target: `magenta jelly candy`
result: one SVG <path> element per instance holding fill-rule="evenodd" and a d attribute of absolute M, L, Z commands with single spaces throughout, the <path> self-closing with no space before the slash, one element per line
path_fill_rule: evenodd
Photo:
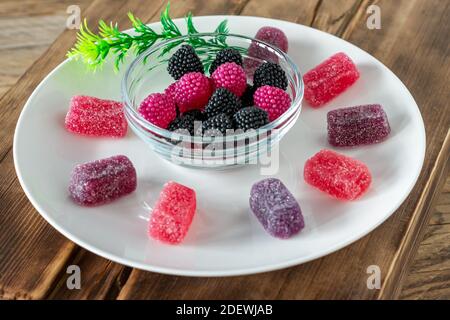
<path fill-rule="evenodd" d="M 353 61 L 344 53 L 337 53 L 306 73 L 303 78 L 305 88 L 304 93 L 305 100 L 313 107 L 318 107 L 328 102 L 343 92 L 357 81 L 360 75 Z"/>
<path fill-rule="evenodd" d="M 109 100 L 105 100 L 88 96 L 75 96 L 71 98 L 70 107 L 65 119 L 65 126 L 68 131 L 79 134 L 93 136 L 122 137 L 126 135 L 127 129 L 127 124 L 123 110 L 123 106 L 120 102 Z"/>
<path fill-rule="evenodd" d="M 178 244 L 183 240 L 187 233 L 193 219 L 196 209 L 196 195 L 194 190 L 172 181 L 167 183 L 166 183 L 150 216 L 148 232 L 149 236 L 160 241 L 171 244 Z"/>
<path fill-rule="evenodd" d="M 77 165 L 72 171 L 69 188 L 69 192 L 71 197 L 76 203 L 87 206 L 93 206 L 109 202 L 132 192 L 136 189 L 137 182 L 136 171 L 130 160 L 126 156 L 120 155 L 115 156 L 83 164 Z"/>
<path fill-rule="evenodd" d="M 322 150 L 306 161 L 304 168 L 304 178 L 307 183 L 326 193 L 338 199 L 345 200 L 353 200 L 359 197 L 365 193 L 371 184 L 371 175 L 367 166 L 362 162 L 347 156 L 335 152 L 330 150 Z"/>
<path fill-rule="evenodd" d="M 341 147 L 353 146 L 371 144 L 383 141 L 390 134 L 390 128 L 387 116 L 380 104 L 373 104 L 371 105 L 364 105 L 337 109 L 332 111 L 328 112 L 327 116 L 328 128 L 328 140 L 331 145 Z"/>
<path fill-rule="evenodd" d="M 300 207 L 298 203 L 294 197 L 282 182 L 278 179 L 272 178 L 268 178 L 255 183 L 252 187 L 249 201 L 251 210 L 252 211 L 268 233 L 275 237 L 285 239 L 297 234 L 304 226 L 304 221 Z"/>

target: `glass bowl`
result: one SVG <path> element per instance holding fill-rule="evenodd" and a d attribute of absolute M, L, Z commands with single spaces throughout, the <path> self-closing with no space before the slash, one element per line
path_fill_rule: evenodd
<path fill-rule="evenodd" d="M 160 42 L 139 55 L 128 68 L 122 81 L 122 92 L 125 115 L 130 127 L 152 150 L 165 159 L 179 165 L 198 168 L 211 169 L 220 169 L 249 164 L 257 164 L 270 157 L 272 149 L 283 137 L 295 123 L 300 113 L 303 96 L 303 86 L 302 77 L 297 67 L 290 57 L 279 49 L 259 40 L 239 35 L 229 34 L 205 33 L 180 37 Z M 192 136 L 188 134 L 169 131 L 156 126 L 144 119 L 137 111 L 141 102 L 150 94 L 156 92 L 163 92 L 166 87 L 174 81 L 167 72 L 168 58 L 183 44 L 200 43 L 208 43 L 207 49 L 197 50 L 200 59 L 206 64 L 214 59 L 215 54 L 224 48 L 224 44 L 238 49 L 242 54 L 244 61 L 244 67 L 250 84 L 254 66 L 266 61 L 277 62 L 285 72 L 288 80 L 288 86 L 287 91 L 292 101 L 288 110 L 278 118 L 270 123 L 256 130 L 233 132 L 222 135 L 202 137 L 201 134 Z M 246 52 L 250 45 L 257 47 L 258 57 L 251 56 Z M 202 123 L 196 123 L 197 128 Z"/>

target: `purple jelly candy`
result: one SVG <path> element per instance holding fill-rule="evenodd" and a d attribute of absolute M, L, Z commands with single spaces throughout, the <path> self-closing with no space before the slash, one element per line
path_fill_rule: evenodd
<path fill-rule="evenodd" d="M 294 197 L 282 182 L 278 179 L 272 178 L 268 178 L 255 183 L 252 187 L 250 197 L 250 207 L 252 211 L 268 233 L 275 237 L 286 239 L 298 233 L 304 226 L 304 221 L 299 204 Z"/>
<path fill-rule="evenodd" d="M 134 191 L 137 184 L 136 171 L 130 160 L 126 156 L 120 155 L 102 159 L 87 163 L 78 165 L 72 171 L 69 189 L 70 196 L 77 204 L 88 206 L 93 206 L 109 202 Z"/>
<path fill-rule="evenodd" d="M 387 116 L 380 104 L 372 104 L 338 109 L 328 112 L 327 116 L 328 128 L 328 140 L 331 145 L 339 147 L 344 147 L 371 144 L 383 141 L 390 134 L 390 128 Z"/>

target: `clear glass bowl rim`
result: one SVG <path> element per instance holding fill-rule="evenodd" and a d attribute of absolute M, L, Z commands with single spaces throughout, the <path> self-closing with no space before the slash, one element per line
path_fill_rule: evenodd
<path fill-rule="evenodd" d="M 296 112 L 297 107 L 300 107 L 304 93 L 304 86 L 302 76 L 298 68 L 289 55 L 278 48 L 266 42 L 254 38 L 236 34 L 224 33 L 195 33 L 197 34 L 186 35 L 162 41 L 143 52 L 135 58 L 127 69 L 121 83 L 122 99 L 125 106 L 125 111 L 145 129 L 168 139 L 172 139 L 175 133 L 179 137 L 186 136 L 187 139 L 192 139 L 193 142 L 197 141 L 201 143 L 201 136 L 196 136 L 192 137 L 181 133 L 177 133 L 164 129 L 152 124 L 140 115 L 133 107 L 127 90 L 131 75 L 135 68 L 143 65 L 143 59 L 169 44 L 178 41 L 194 37 L 211 37 L 224 36 L 228 38 L 238 38 L 256 42 L 268 47 L 282 57 L 293 72 L 294 76 L 293 81 L 296 88 L 297 95 L 286 112 L 274 121 L 258 129 L 262 131 L 270 131 L 276 128 Z M 222 137 L 224 142 L 231 138 L 238 139 L 245 139 L 253 136 L 256 131 L 251 129 L 251 131 Z M 220 137 L 216 137 L 215 141 L 220 142 Z"/>

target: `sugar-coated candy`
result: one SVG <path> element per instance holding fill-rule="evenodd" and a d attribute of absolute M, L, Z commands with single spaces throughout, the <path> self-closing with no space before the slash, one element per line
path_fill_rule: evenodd
<path fill-rule="evenodd" d="M 377 143 L 382 141 L 390 134 L 390 127 L 387 116 L 380 104 L 371 104 L 337 109 L 328 112 L 327 116 L 328 130 L 328 140 L 331 145 L 341 147 L 353 146 Z"/>
<path fill-rule="evenodd" d="M 122 137 L 126 135 L 127 131 L 127 122 L 123 110 L 123 104 L 116 101 L 100 99 L 95 97 L 87 96 L 75 96 L 71 98 L 70 107 L 65 119 L 65 126 L 68 131 L 79 134 L 91 136 L 114 137 Z"/>
<path fill-rule="evenodd" d="M 91 206 L 97 205 L 109 202 L 132 192 L 136 189 L 137 183 L 136 171 L 131 161 L 125 155 L 119 155 L 83 164 L 78 165 L 73 169 L 70 180 L 69 191 L 71 198 L 80 205 Z"/>
<path fill-rule="evenodd" d="M 249 47 L 248 52 L 248 56 L 256 59 L 244 58 L 244 69 L 248 77 L 252 80 L 254 72 L 261 63 L 261 60 L 270 61 L 268 62 L 278 63 L 278 57 L 275 53 L 270 50 L 265 46 L 260 46 L 257 42 L 253 41 Z M 277 47 L 284 52 L 288 52 L 288 39 L 285 33 L 280 29 L 273 27 L 269 26 L 265 26 L 260 28 L 256 34 L 254 38 L 263 41 L 273 46 Z"/>
<path fill-rule="evenodd" d="M 251 211 L 252 211 L 268 233 L 275 237 L 285 239 L 290 237 L 301 231 L 304 227 L 304 221 L 300 207 L 298 203 L 292 194 L 280 180 L 275 178 L 268 178 L 255 183 L 252 187 L 249 200 Z"/>
<path fill-rule="evenodd" d="M 357 81 L 360 75 L 356 66 L 350 58 L 344 53 L 337 53 L 306 73 L 303 78 L 305 88 L 304 93 L 305 100 L 313 107 L 318 107 L 328 102 L 343 92 Z"/>
<path fill-rule="evenodd" d="M 338 199 L 345 200 L 353 200 L 359 197 L 367 191 L 371 183 L 371 175 L 367 166 L 362 162 L 352 158 L 330 150 L 322 150 L 306 161 L 304 168 L 304 178 L 307 183 L 326 193 Z"/>
<path fill-rule="evenodd" d="M 163 188 L 153 210 L 150 216 L 148 232 L 149 236 L 162 242 L 173 244 L 178 244 L 183 240 L 187 233 L 193 219 L 196 209 L 196 195 L 194 190 L 175 182 L 169 181 Z"/>

